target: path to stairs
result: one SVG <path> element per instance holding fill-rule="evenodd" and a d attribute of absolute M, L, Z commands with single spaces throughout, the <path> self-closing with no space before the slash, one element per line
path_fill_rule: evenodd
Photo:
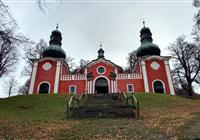
<path fill-rule="evenodd" d="M 78 108 L 75 108 L 71 110 L 72 114 L 72 117 L 77 118 L 134 118 L 135 116 L 135 111 L 133 108 L 129 107 L 123 102 L 122 101 L 120 97 L 120 94 L 90 94 L 92 95 L 87 95 L 87 97 L 85 100 L 84 104 Z"/>

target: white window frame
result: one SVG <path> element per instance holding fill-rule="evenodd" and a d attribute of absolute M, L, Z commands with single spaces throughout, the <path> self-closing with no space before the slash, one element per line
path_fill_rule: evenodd
<path fill-rule="evenodd" d="M 96 70 L 97 73 L 100 74 L 105 74 L 106 72 L 106 68 L 103 66 L 98 66 Z M 104 68 L 104 72 L 103 73 L 99 73 L 98 70 L 100 67 Z"/>
<path fill-rule="evenodd" d="M 132 84 L 127 84 L 127 93 L 131 93 L 134 92 L 134 85 Z M 132 86 L 132 91 L 129 91 L 129 86 Z"/>
<path fill-rule="evenodd" d="M 51 84 L 47 81 L 43 81 L 39 83 L 37 89 L 37 94 L 40 94 L 39 91 L 41 84 L 46 83 L 50 86 L 49 87 L 48 94 L 50 94 Z"/>
<path fill-rule="evenodd" d="M 76 94 L 77 89 L 76 85 L 70 85 L 69 88 L 69 93 L 72 94 Z M 74 87 L 75 88 L 74 93 L 71 92 L 71 88 Z"/>
<path fill-rule="evenodd" d="M 166 92 L 166 89 L 165 84 L 162 80 L 158 79 L 155 79 L 152 83 L 152 87 L 153 93 L 155 93 L 154 88 L 154 82 L 158 81 L 162 83 L 163 85 L 164 93 L 163 94 L 167 93 Z"/>

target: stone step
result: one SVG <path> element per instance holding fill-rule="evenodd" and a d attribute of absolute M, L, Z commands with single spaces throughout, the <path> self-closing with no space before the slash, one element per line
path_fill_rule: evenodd
<path fill-rule="evenodd" d="M 117 118 L 125 118 L 129 117 L 134 118 L 135 116 L 135 111 L 134 109 L 127 106 L 125 105 L 127 104 L 123 103 L 120 97 L 120 94 L 93 94 L 91 95 L 87 95 L 86 100 L 84 105 L 78 108 L 71 109 L 72 117 L 77 118 Z"/>
<path fill-rule="evenodd" d="M 72 110 L 72 116 L 75 118 L 89 118 L 98 117 L 96 118 L 101 117 L 105 118 L 116 117 L 114 118 L 121 117 L 125 118 L 129 117 L 133 118 L 135 115 L 135 113 L 133 109 L 127 108 L 121 108 L 105 107 L 107 106 L 103 107 L 102 106 L 100 107 L 85 107 L 77 108 Z"/>

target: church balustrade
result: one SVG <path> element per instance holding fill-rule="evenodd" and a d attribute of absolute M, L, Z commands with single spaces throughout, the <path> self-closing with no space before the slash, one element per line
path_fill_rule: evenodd
<path fill-rule="evenodd" d="M 73 74 L 75 75 L 69 74 L 71 75 L 61 75 L 61 80 L 86 80 L 86 75 L 82 74 Z"/>
<path fill-rule="evenodd" d="M 142 74 L 140 73 L 135 73 L 133 74 L 117 74 L 116 80 L 117 79 L 142 79 Z"/>

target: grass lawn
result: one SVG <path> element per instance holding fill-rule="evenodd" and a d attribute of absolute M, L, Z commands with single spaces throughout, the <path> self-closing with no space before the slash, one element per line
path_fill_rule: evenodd
<path fill-rule="evenodd" d="M 72 139 L 163 139 L 189 139 L 200 138 L 200 100 L 192 100 L 176 96 L 153 94 L 135 94 L 140 103 L 140 108 L 141 120 L 129 119 L 109 119 L 111 118 L 103 119 L 81 119 L 77 120 L 68 118 L 66 120 L 65 109 L 65 104 L 67 100 L 69 100 L 70 95 L 32 95 L 11 97 L 6 99 L 0 99 L 0 139 Z"/>

